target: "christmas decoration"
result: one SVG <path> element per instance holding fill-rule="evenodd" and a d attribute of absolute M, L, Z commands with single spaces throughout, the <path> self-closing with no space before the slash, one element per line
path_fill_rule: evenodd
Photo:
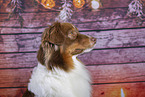
<path fill-rule="evenodd" d="M 54 7 L 55 6 L 55 2 L 52 0 L 35 0 L 46 8 L 49 9 L 50 9 Z"/>
<path fill-rule="evenodd" d="M 64 22 L 69 22 L 69 19 L 71 19 L 72 13 L 73 12 L 71 8 L 70 9 L 71 5 L 71 1 L 62 0 L 63 6 L 62 4 L 62 9 L 59 14 L 56 18 L 55 21 Z"/>
<path fill-rule="evenodd" d="M 136 14 L 138 16 L 136 17 L 141 17 L 143 14 L 143 8 L 142 1 L 140 0 L 134 0 L 128 5 L 129 7 L 127 15 L 128 14 L 129 15 Z"/>
<path fill-rule="evenodd" d="M 76 8 L 80 8 L 84 6 L 85 2 L 84 0 L 73 0 L 73 3 Z"/>
<path fill-rule="evenodd" d="M 142 16 L 144 15 L 143 12 L 143 4 L 141 0 L 134 0 L 127 6 L 129 6 L 128 10 L 127 15 L 130 16 L 134 14 L 137 16 L 136 21 L 136 22 L 138 25 L 142 25 L 143 21 Z"/>
<path fill-rule="evenodd" d="M 11 1 L 8 6 L 12 6 L 11 9 L 11 13 L 10 11 L 9 18 L 10 18 L 14 15 L 18 16 L 18 19 L 20 23 L 21 27 L 23 27 L 23 22 L 24 20 L 21 13 L 23 12 L 23 8 L 22 3 L 23 0 L 11 0 Z"/>
<path fill-rule="evenodd" d="M 98 0 L 92 0 L 91 3 L 91 7 L 95 10 L 99 8 L 100 6 L 100 1 Z"/>

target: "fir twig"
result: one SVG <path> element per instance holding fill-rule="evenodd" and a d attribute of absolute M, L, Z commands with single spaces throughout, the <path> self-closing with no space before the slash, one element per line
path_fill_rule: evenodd
<path fill-rule="evenodd" d="M 142 16 L 144 15 L 143 10 L 143 2 L 140 0 L 132 0 L 132 2 L 127 6 L 129 7 L 128 10 L 127 15 L 129 16 L 133 15 L 133 14 L 137 16 L 137 17 L 136 21 L 138 25 L 141 25 L 143 23 L 142 19 L 143 21 Z"/>
<path fill-rule="evenodd" d="M 23 12 L 23 9 L 22 0 L 11 0 L 10 4 L 8 4 L 12 6 L 11 9 L 12 9 L 10 14 L 9 15 L 9 19 L 15 15 L 17 17 L 18 17 L 19 22 L 22 28 L 23 26 L 23 22 L 24 20 L 21 13 Z"/>
<path fill-rule="evenodd" d="M 55 20 L 61 22 L 69 22 L 69 21 L 71 18 L 73 10 L 71 8 L 71 3 L 73 2 L 70 1 L 62 0 L 63 6 L 62 4 L 62 9 L 59 14 L 56 18 Z"/>
<path fill-rule="evenodd" d="M 129 9 L 128 7 L 128 13 L 127 13 L 129 16 L 133 14 L 136 14 L 138 16 L 136 17 L 141 17 L 143 14 L 143 5 L 141 0 L 134 0 L 128 5 Z"/>

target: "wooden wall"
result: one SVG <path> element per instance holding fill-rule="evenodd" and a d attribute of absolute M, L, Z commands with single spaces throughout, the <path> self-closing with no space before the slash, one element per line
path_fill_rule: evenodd
<path fill-rule="evenodd" d="M 88 8 L 85 8 L 81 10 L 74 8 L 74 12 L 72 18 L 72 23 L 77 26 L 81 33 L 91 35 L 97 38 L 97 44 L 93 51 L 89 53 L 85 54 L 79 56 L 79 59 L 83 61 L 86 64 L 87 68 L 91 73 L 93 80 L 92 86 L 93 88 L 93 97 L 120 97 L 120 90 L 122 87 L 126 96 L 124 97 L 145 97 L 145 17 L 143 17 L 143 22 L 141 26 L 136 23 L 137 20 L 135 16 L 131 17 L 126 16 L 127 11 L 130 0 L 101 0 L 103 4 L 102 8 L 98 11 L 93 11 Z M 51 24 L 59 13 L 58 11 L 44 9 L 40 4 L 36 7 L 33 6 L 33 0 L 25 0 L 25 8 L 22 14 L 24 21 L 22 29 L 17 17 L 13 17 L 8 20 L 8 9 L 6 6 L 10 0 L 1 0 L 0 9 L 1 7 L 0 14 L 0 97 L 21 97 L 27 87 L 28 82 L 31 74 L 32 69 L 37 65 L 36 53 L 40 44 L 41 34 L 47 26 L 49 24 Z"/>

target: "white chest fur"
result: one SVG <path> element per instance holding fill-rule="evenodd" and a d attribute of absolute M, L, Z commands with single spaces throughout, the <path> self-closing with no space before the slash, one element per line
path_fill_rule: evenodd
<path fill-rule="evenodd" d="M 68 73 L 62 70 L 56 68 L 52 71 L 48 71 L 47 68 L 39 63 L 38 62 L 38 66 L 34 68 L 30 81 L 30 83 L 28 85 L 28 90 L 32 92 L 37 96 L 35 97 L 90 97 L 91 95 L 90 77 L 87 70 L 85 68 L 83 64 L 76 59 L 76 57 L 73 57 L 73 60 L 75 65 L 75 69 L 71 71 Z"/>

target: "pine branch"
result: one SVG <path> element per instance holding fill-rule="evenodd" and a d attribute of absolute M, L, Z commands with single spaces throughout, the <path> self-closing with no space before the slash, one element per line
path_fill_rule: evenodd
<path fill-rule="evenodd" d="M 70 1 L 62 0 L 63 6 L 62 4 L 62 9 L 59 14 L 56 18 L 55 21 L 64 22 L 69 22 L 69 21 L 71 18 L 73 10 L 71 8 L 72 3 L 71 5 L 72 2 Z"/>
<path fill-rule="evenodd" d="M 133 14 L 136 14 L 138 18 L 139 17 L 143 16 L 143 8 L 142 1 L 140 0 L 134 0 L 127 6 L 129 6 L 127 15 L 129 16 Z"/>
<path fill-rule="evenodd" d="M 18 17 L 19 22 L 22 28 L 23 26 L 23 22 L 24 20 L 21 13 L 23 12 L 23 9 L 22 0 L 11 0 L 10 4 L 8 5 L 12 5 L 11 9 L 12 9 L 11 13 L 9 15 L 9 19 L 14 16 Z"/>
<path fill-rule="evenodd" d="M 143 10 L 143 2 L 140 0 L 134 0 L 127 6 L 129 6 L 128 10 L 127 15 L 130 16 L 134 14 L 137 16 L 136 21 L 136 22 L 138 25 L 142 25 L 143 21 L 142 16 L 144 15 Z"/>

